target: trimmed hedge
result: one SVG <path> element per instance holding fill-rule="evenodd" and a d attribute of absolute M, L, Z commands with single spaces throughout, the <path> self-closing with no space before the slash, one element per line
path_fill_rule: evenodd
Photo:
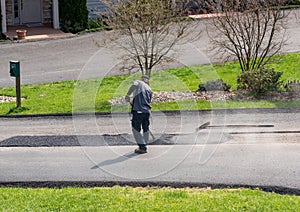
<path fill-rule="evenodd" d="M 2 17 L 1 10 L 2 12 L 1 3 L 0 5 L 0 39 L 1 41 L 6 39 L 5 35 L 2 33 Z"/>
<path fill-rule="evenodd" d="M 66 32 L 76 33 L 84 30 L 87 28 L 88 18 L 87 1 L 85 0 L 59 0 L 59 10 L 61 29 Z"/>
<path fill-rule="evenodd" d="M 1 3 L 0 5 L 0 14 L 1 12 L 0 17 L 0 39 L 2 36 L 2 14 Z"/>

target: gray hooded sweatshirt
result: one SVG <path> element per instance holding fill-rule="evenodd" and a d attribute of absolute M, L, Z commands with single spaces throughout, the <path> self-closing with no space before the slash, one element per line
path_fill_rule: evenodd
<path fill-rule="evenodd" d="M 134 88 L 133 95 L 133 103 L 132 110 L 143 113 L 150 113 L 151 107 L 150 105 L 152 97 L 152 91 L 149 85 L 146 83 L 140 80 L 135 80 L 131 88 L 135 87 Z"/>

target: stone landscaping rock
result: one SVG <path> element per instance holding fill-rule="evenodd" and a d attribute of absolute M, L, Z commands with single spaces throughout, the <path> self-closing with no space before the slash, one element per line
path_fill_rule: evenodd
<path fill-rule="evenodd" d="M 194 100 L 222 101 L 228 100 L 245 101 L 265 100 L 276 101 L 291 101 L 300 100 L 300 92 L 269 92 L 268 94 L 257 97 L 248 94 L 244 91 L 238 90 L 240 91 L 228 91 L 230 92 L 222 91 L 210 91 L 206 92 L 194 91 L 187 91 L 177 92 L 173 91 L 169 92 L 154 92 L 153 95 L 152 103 L 172 102 L 173 101 L 193 99 Z M 119 97 L 113 99 L 109 101 L 112 105 L 122 104 L 126 104 L 125 97 Z"/>
<path fill-rule="evenodd" d="M 1 96 L 0 97 L 0 103 L 15 102 L 16 100 L 16 98 L 15 97 Z"/>
<path fill-rule="evenodd" d="M 17 102 L 16 101 L 16 97 L 4 96 L 0 96 L 0 103 Z M 21 98 L 21 100 L 24 100 L 26 98 Z"/>

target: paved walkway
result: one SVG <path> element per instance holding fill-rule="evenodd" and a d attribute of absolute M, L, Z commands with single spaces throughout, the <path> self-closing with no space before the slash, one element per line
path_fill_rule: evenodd
<path fill-rule="evenodd" d="M 20 26 L 9 26 L 7 31 L 8 32 L 4 34 L 11 40 L 18 40 L 19 42 L 34 41 L 39 41 L 47 39 L 48 39 L 69 38 L 75 36 L 74 34 L 70 33 L 65 33 L 62 31 L 58 29 L 53 29 L 52 26 L 44 25 L 32 25 L 34 26 L 28 25 L 22 25 Z M 18 39 L 17 35 L 16 30 L 26 30 L 26 34 L 25 39 L 22 40 Z"/>

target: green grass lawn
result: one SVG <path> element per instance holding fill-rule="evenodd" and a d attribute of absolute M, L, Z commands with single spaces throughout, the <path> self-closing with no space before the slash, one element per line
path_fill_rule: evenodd
<path fill-rule="evenodd" d="M 241 189 L 224 189 L 220 190 L 200 189 L 192 189 L 188 188 L 184 189 L 162 188 L 136 188 L 115 186 L 111 188 L 69 188 L 56 189 L 40 188 L 36 189 L 28 188 L 0 188 L 0 209 L 3 211 L 61 211 L 273 211 L 300 211 L 300 196 L 282 195 L 271 193 L 267 193 L 259 190 Z"/>
<path fill-rule="evenodd" d="M 40 114 L 63 113 L 82 112 L 99 112 L 122 111 L 128 111 L 128 105 L 118 106 L 112 108 L 108 101 L 115 97 L 124 96 L 133 80 L 138 79 L 140 75 L 127 75 L 112 77 L 107 77 L 103 79 L 94 79 L 78 81 L 69 81 L 32 85 L 22 85 L 22 97 L 26 98 L 22 102 L 22 108 L 15 109 L 15 102 L 7 103 L 0 103 L 0 114 Z M 203 83 L 209 80 L 222 79 L 228 84 L 232 85 L 232 90 L 237 88 L 236 77 L 239 72 L 239 65 L 235 62 L 230 62 L 225 64 L 220 64 L 200 66 L 177 68 L 152 73 L 151 84 L 153 91 L 176 91 L 197 90 L 199 83 Z M 282 101 L 275 102 L 262 100 L 260 101 L 227 101 L 211 102 L 202 100 L 195 102 L 189 100 L 187 101 L 178 101 L 153 105 L 153 110 L 191 110 L 198 109 L 202 110 L 215 108 L 264 108 L 287 107 L 300 107 L 300 102 Z M 289 54 L 278 56 L 279 62 L 271 64 L 269 68 L 273 68 L 277 71 L 281 71 L 284 73 L 282 77 L 283 81 L 294 80 L 300 80 L 300 53 Z M 15 96 L 15 90 L 13 86 L 9 88 L 0 88 L 0 95 Z"/>

